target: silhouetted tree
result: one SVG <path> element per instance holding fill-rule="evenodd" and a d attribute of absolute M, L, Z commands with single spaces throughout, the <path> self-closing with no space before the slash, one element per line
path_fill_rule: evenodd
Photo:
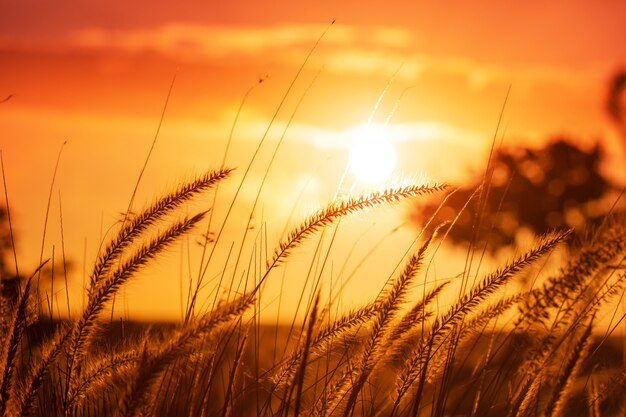
<path fill-rule="evenodd" d="M 624 113 L 624 106 L 622 102 L 624 91 L 626 88 L 626 71 L 622 72 L 619 72 L 614 76 L 609 89 L 607 104 L 607 110 L 611 118 L 618 124 L 624 125 L 626 116 Z"/>
<path fill-rule="evenodd" d="M 545 147 L 537 150 L 527 148 L 515 149 L 500 149 L 493 158 L 493 170 L 491 176 L 490 187 L 484 187 L 482 194 L 478 191 L 461 214 L 449 236 L 456 243 L 471 240 L 475 230 L 477 239 L 488 242 L 488 249 L 493 250 L 512 243 L 520 229 L 525 228 L 538 234 L 561 227 L 581 227 L 587 219 L 595 219 L 603 213 L 598 200 L 614 186 L 599 174 L 598 168 L 601 161 L 600 150 L 597 144 L 591 152 L 585 152 L 563 138 L 558 138 Z M 454 219 L 471 197 L 483 178 L 478 178 L 471 184 L 460 189 L 450 196 L 434 218 L 433 225 L 445 220 Z M 432 217 L 440 204 L 440 200 L 433 200 L 419 206 L 415 213 L 415 219 L 422 224 Z M 478 219 L 479 212 L 483 216 Z"/>
<path fill-rule="evenodd" d="M 504 148 L 495 151 L 489 171 L 486 177 L 486 186 L 479 192 L 474 193 L 483 181 L 483 176 L 474 178 L 449 197 L 444 204 L 435 199 L 420 204 L 412 214 L 415 221 L 423 226 L 432 217 L 434 226 L 445 220 L 451 220 L 461 213 L 449 236 L 452 241 L 457 243 L 475 240 L 487 243 L 488 250 L 492 252 L 503 246 L 512 244 L 518 232 L 525 229 L 540 234 L 559 227 L 580 227 L 590 221 L 595 221 L 604 214 L 607 207 L 598 201 L 611 190 L 616 190 L 616 186 L 600 174 L 599 169 L 602 159 L 600 147 L 597 143 L 590 152 L 582 150 L 565 137 L 556 137 L 541 149 L 521 148 Z M 622 100 L 626 84 L 626 72 L 620 72 L 612 80 L 607 99 L 607 111 L 620 130 L 626 145 L 626 117 Z"/>

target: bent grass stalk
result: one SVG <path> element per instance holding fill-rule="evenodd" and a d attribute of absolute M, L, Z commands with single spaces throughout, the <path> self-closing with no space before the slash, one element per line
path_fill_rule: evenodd
<path fill-rule="evenodd" d="M 452 329 L 459 323 L 466 314 L 470 312 L 517 273 L 541 257 L 547 254 L 570 235 L 569 231 L 545 237 L 529 251 L 504 267 L 488 275 L 467 294 L 463 296 L 443 315 L 437 318 L 433 324 L 428 336 L 423 339 L 406 362 L 397 382 L 397 392 L 391 413 L 393 416 L 399 406 L 401 401 L 411 387 L 417 382 L 416 394 L 414 398 L 412 415 L 417 415 L 426 377 L 429 361 L 434 350 Z"/>
<path fill-rule="evenodd" d="M 618 273 L 626 247 L 623 240 L 623 219 L 616 217 L 561 271 L 536 289 L 494 299 L 498 290 L 569 237 L 570 231 L 547 234 L 530 250 L 495 271 L 461 295 L 441 315 L 431 311 L 430 305 L 443 294 L 450 281 L 432 285 L 417 301 L 407 299 L 409 287 L 422 266 L 435 233 L 408 260 L 403 271 L 385 287 L 376 300 L 325 323 L 320 290 L 316 289 L 303 338 L 264 372 L 259 372 L 260 352 L 258 313 L 263 307 L 260 301 L 261 289 L 272 270 L 286 262 L 292 252 L 314 234 L 346 216 L 370 208 L 442 190 L 446 186 L 437 184 L 390 188 L 376 193 L 334 201 L 306 218 L 281 239 L 263 269 L 253 269 L 255 288 L 230 300 L 220 301 L 211 311 L 188 322 L 162 340 L 138 342 L 117 353 L 103 355 L 93 348 L 99 317 L 114 295 L 152 260 L 198 224 L 207 212 L 172 221 L 173 215 L 191 199 L 227 178 L 232 170 L 224 169 L 210 172 L 175 189 L 123 224 L 95 261 L 87 302 L 79 318 L 42 345 L 41 352 L 28 354 L 29 369 L 19 369 L 20 340 L 25 331 L 32 276 L 16 304 L 2 356 L 1 415 L 36 415 L 38 402 L 55 392 L 64 393 L 55 407 L 67 415 L 93 414 L 92 410 L 107 409 L 124 416 L 160 413 L 168 409 L 161 398 L 163 394 L 181 392 L 186 376 L 176 367 L 208 348 L 205 341 L 214 338 L 217 344 L 209 362 L 197 362 L 189 381 L 197 381 L 201 374 L 208 377 L 202 390 L 187 393 L 193 411 L 224 416 L 239 414 L 247 392 L 255 391 L 257 399 L 261 388 L 266 386 L 265 415 L 277 415 L 273 406 L 279 400 L 278 414 L 352 415 L 356 413 L 421 416 L 426 393 L 440 385 L 431 405 L 433 415 L 445 415 L 447 401 L 454 398 L 452 373 L 462 345 L 467 339 L 477 340 L 486 325 L 521 301 L 525 305 L 516 323 L 516 331 L 552 321 L 552 330 L 529 350 L 528 362 L 534 370 L 525 375 L 507 410 L 510 416 L 525 415 L 538 403 L 547 417 L 562 416 L 590 348 L 594 315 L 624 289 L 626 274 Z M 488 365 L 496 355 L 491 350 L 486 359 L 473 371 L 480 376 L 481 387 L 472 402 L 472 415 L 481 415 L 480 399 L 487 396 Z M 396 390 L 384 387 L 378 397 L 367 388 L 390 376 L 396 377 Z M 546 369 L 556 369 L 558 358 L 562 359 L 557 379 L 546 385 L 543 378 Z M 224 376 L 230 337 L 235 335 L 234 362 Z M 246 367 L 246 354 L 252 345 L 255 353 L 254 372 Z M 216 394 L 220 380 L 226 381 L 218 404 L 207 399 Z M 110 385 L 120 377 L 131 381 L 123 391 Z M 242 324 L 254 305 L 253 324 Z M 247 343 L 250 329 L 255 329 L 255 343 Z M 399 369 L 392 365 L 405 355 Z M 262 259 L 262 248 L 252 258 Z M 230 334 L 226 341 L 219 335 Z M 582 323 L 588 323 L 581 335 Z M 330 312 L 332 296 L 327 307 Z"/>
<path fill-rule="evenodd" d="M 504 296 L 499 292 L 520 273 L 536 264 L 570 236 L 571 231 L 555 232 L 540 238 L 530 250 L 507 263 L 466 289 L 468 270 L 462 276 L 461 293 L 451 300 L 442 298 L 450 279 L 424 280 L 421 299 L 409 299 L 409 293 L 439 227 L 382 289 L 376 300 L 341 315 L 332 284 L 327 304 L 323 299 L 321 271 L 311 293 L 310 306 L 298 340 L 285 345 L 284 355 L 265 364 L 259 316 L 264 307 L 262 289 L 272 271 L 288 261 L 290 254 L 316 233 L 350 215 L 374 207 L 443 190 L 445 185 L 435 184 L 390 188 L 366 195 L 336 200 L 310 215 L 279 240 L 271 256 L 267 256 L 267 229 L 260 231 L 266 242 L 254 248 L 249 266 L 237 265 L 254 284 L 251 290 L 243 284 L 238 296 L 225 298 L 204 314 L 184 317 L 184 322 L 153 337 L 145 336 L 109 354 L 96 343 L 100 317 L 119 290 L 176 241 L 199 225 L 207 212 L 176 219 L 176 213 L 193 198 L 217 185 L 233 171 L 225 168 L 207 173 L 164 195 L 146 209 L 122 223 L 117 234 L 97 257 L 90 278 L 87 302 L 77 319 L 57 328 L 52 338 L 26 350 L 22 342 L 29 323 L 28 308 L 33 297 L 32 280 L 39 269 L 25 283 L 5 331 L 0 367 L 0 416 L 69 415 L 80 417 L 88 415 L 218 415 L 222 417 L 239 414 L 352 416 L 363 415 L 441 416 L 463 412 L 463 402 L 471 404 L 471 416 L 494 416 L 482 405 L 505 397 L 498 387 L 506 384 L 519 388 L 509 393 L 498 415 L 521 416 L 535 413 L 551 417 L 564 415 L 590 357 L 595 315 L 625 289 L 626 276 L 623 272 L 625 218 L 617 214 L 606 221 L 577 255 L 571 255 L 564 268 L 533 289 Z M 517 356 L 528 371 L 511 373 L 506 364 L 494 365 L 500 348 L 491 349 L 498 335 L 493 331 L 486 356 L 474 351 L 486 326 L 518 304 L 523 304 L 511 332 L 518 335 L 542 327 L 546 329 Z M 598 389 L 594 378 L 589 409 L 594 416 L 604 411 L 608 388 Z M 477 389 L 456 386 L 455 372 L 461 372 L 469 362 L 480 385 Z M 613 390 L 624 381 L 620 367 Z M 436 303 L 448 306 L 440 313 L 432 305 Z M 553 381 L 544 378 L 551 371 L 557 372 Z M 464 359 L 460 352 L 467 352 L 468 341 L 474 343 Z M 332 319 L 331 308 L 338 308 L 336 318 Z M 125 386 L 115 386 L 118 380 L 126 381 Z"/>

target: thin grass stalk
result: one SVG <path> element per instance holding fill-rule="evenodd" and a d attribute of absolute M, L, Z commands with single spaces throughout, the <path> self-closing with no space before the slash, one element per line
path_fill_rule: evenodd
<path fill-rule="evenodd" d="M 335 23 L 334 19 L 326 28 L 309 51 L 290 83 L 282 97 L 273 115 L 250 160 L 232 200 L 228 208 L 224 219 L 216 236 L 215 241 L 207 260 L 205 264 L 200 266 L 201 270 L 185 316 L 185 322 L 186 324 L 193 314 L 198 294 L 211 261 L 216 247 L 222 235 L 233 208 L 253 164 L 260 150 L 266 139 L 271 128 L 291 91 L 310 58 L 330 28 Z"/>
<path fill-rule="evenodd" d="M 238 345 L 235 355 L 232 368 L 229 376 L 228 385 L 227 391 L 225 396 L 222 417 L 227 417 L 231 414 L 234 407 L 232 403 L 233 392 L 235 391 L 235 385 L 238 371 L 241 367 L 243 360 L 242 356 L 247 345 L 248 335 L 247 331 L 242 340 Z"/>
<path fill-rule="evenodd" d="M 70 410 L 80 407 L 83 400 L 86 399 L 89 392 L 94 390 L 113 375 L 123 370 L 128 368 L 139 361 L 141 357 L 139 352 L 134 348 L 129 351 L 109 356 L 91 366 L 77 381 L 72 381 L 69 391 L 68 399 L 66 407 Z"/>
<path fill-rule="evenodd" d="M 177 69 L 170 84 L 156 130 L 150 147 L 136 181 L 134 187 L 125 216 L 122 223 L 125 224 L 128 217 L 131 212 L 137 192 L 139 186 L 144 173 L 156 144 L 165 116 L 166 111 L 168 107 L 172 91 L 179 71 Z"/>
<path fill-rule="evenodd" d="M 223 331 L 216 329 L 216 331 L 222 333 L 222 334 L 216 337 L 219 342 L 217 347 L 212 349 L 210 364 L 209 366 L 205 365 L 200 367 L 200 373 L 197 373 L 197 369 L 194 370 L 198 381 L 207 381 L 205 391 L 199 396 L 202 398 L 200 409 L 195 413 L 201 414 L 206 407 L 208 402 L 211 398 L 208 397 L 209 392 L 218 374 L 220 364 L 222 364 L 228 353 L 228 346 L 232 338 L 241 331 L 241 325 L 242 317 L 240 315 L 236 323 L 229 328 Z M 205 338 L 202 342 L 202 346 L 206 346 L 208 338 Z M 231 401 L 234 405 L 235 400 L 234 395 L 231 395 Z"/>
<path fill-rule="evenodd" d="M 121 287 L 125 283 L 143 267 L 177 239 L 191 230 L 204 217 L 206 211 L 189 218 L 184 219 L 175 223 L 148 243 L 139 249 L 114 272 L 100 284 L 90 298 L 82 316 L 73 328 L 69 349 L 68 380 L 70 380 L 75 367 L 79 362 L 84 353 L 86 346 L 96 324 L 96 320 L 106 304 Z"/>
<path fill-rule="evenodd" d="M 439 356 L 443 356 L 443 370 L 439 379 L 439 387 L 436 401 L 433 399 L 433 406 L 432 416 L 443 416 L 445 411 L 445 407 L 451 387 L 450 386 L 450 381 L 456 356 L 460 342 L 462 333 L 462 321 L 461 323 L 453 327 L 448 338 L 449 342 L 446 348 L 438 348 L 439 352 L 443 351 L 445 353 Z"/>
<path fill-rule="evenodd" d="M 181 185 L 175 190 L 160 198 L 142 212 L 123 224 L 116 237 L 107 245 L 96 261 L 90 280 L 89 294 L 91 298 L 96 290 L 96 285 L 110 270 L 114 265 L 116 259 L 121 256 L 126 249 L 133 244 L 138 237 L 159 220 L 197 195 L 211 188 L 226 178 L 232 173 L 233 169 L 223 168 L 216 171 L 211 170 L 194 180 Z"/>
<path fill-rule="evenodd" d="M 311 345 L 312 335 L 316 324 L 320 298 L 320 294 L 319 290 L 314 300 L 309 320 L 307 334 L 305 339 L 304 350 L 303 349 L 302 359 L 295 377 L 294 384 L 295 388 L 294 417 L 299 417 L 302 400 L 302 394 L 306 371 L 309 349 Z M 289 404 L 291 396 L 291 392 L 287 402 Z"/>
<path fill-rule="evenodd" d="M 141 408 L 148 404 L 147 399 L 153 383 L 172 362 L 186 354 L 190 345 L 204 335 L 217 328 L 230 322 L 235 318 L 241 316 L 255 301 L 254 294 L 245 294 L 224 306 L 219 307 L 214 311 L 196 322 L 193 326 L 188 326 L 183 329 L 176 338 L 163 347 L 153 352 L 146 350 L 143 360 L 129 385 L 129 389 L 122 400 L 123 407 L 121 415 L 127 417 L 135 416 Z"/>
<path fill-rule="evenodd" d="M 220 169 L 224 168 L 237 124 L 240 116 L 248 97 L 254 89 L 264 82 L 268 76 L 258 78 L 257 82 L 246 90 L 239 105 L 232 124 L 229 133 L 221 164 Z M 206 238 L 203 242 L 199 265 L 198 278 L 202 278 L 202 272 L 207 252 L 207 247 L 210 242 L 209 238 L 213 224 L 213 216 L 215 213 L 219 191 L 219 182 L 216 186 L 211 205 L 211 210 L 208 217 L 207 225 L 205 234 Z M 191 293 L 188 293 L 187 304 L 182 312 L 184 322 L 186 323 L 189 318 L 185 313 L 189 307 L 189 303 L 191 302 Z M 189 292 L 191 292 L 191 281 L 189 287 Z M 216 298 L 212 307 L 215 307 Z M 215 246 L 218 242 L 214 242 Z"/>
<path fill-rule="evenodd" d="M 394 318 L 405 298 L 411 283 L 422 266 L 424 261 L 425 255 L 432 241 L 437 234 L 438 230 L 437 228 L 430 237 L 421 247 L 416 254 L 410 258 L 401 274 L 392 284 L 387 294 L 384 295 L 375 316 L 374 328 L 361 356 L 358 367 L 359 371 L 356 382 L 350 388 L 350 392 L 344 412 L 344 417 L 348 417 L 353 410 L 360 392 L 376 364 L 381 358 L 379 350 L 384 347 L 385 343 L 384 338 L 391 322 Z"/>
<path fill-rule="evenodd" d="M 345 397 L 350 394 L 348 381 L 353 382 L 356 372 L 356 366 L 350 359 L 348 354 L 345 364 L 338 377 L 327 386 L 322 396 L 318 400 L 314 406 L 313 415 L 317 417 L 329 415 L 333 415 Z M 338 364 L 337 370 L 341 369 Z M 319 402 L 320 406 L 316 406 Z"/>
<path fill-rule="evenodd" d="M 326 373 L 322 379 L 324 382 L 324 388 L 320 394 L 313 403 L 309 410 L 309 416 L 316 416 L 333 414 L 337 407 L 348 393 L 346 380 L 352 380 L 355 373 L 355 366 L 351 358 L 353 354 L 350 349 L 352 348 L 352 344 L 348 338 L 343 345 L 343 351 L 336 364 L 332 369 L 326 367 Z"/>
<path fill-rule="evenodd" d="M 350 312 L 321 329 L 312 340 L 310 344 L 310 353 L 313 354 L 324 348 L 324 346 L 330 344 L 334 338 L 344 334 L 355 327 L 365 323 L 373 317 L 378 307 L 378 303 L 370 303 L 365 306 Z M 276 375 L 271 378 L 272 382 L 278 386 L 284 383 L 291 378 L 292 378 L 295 372 L 295 366 L 300 360 L 303 353 L 304 347 L 300 346 L 288 358 L 280 362 L 280 371 Z"/>
<path fill-rule="evenodd" d="M 469 279 L 469 274 L 472 268 L 472 264 L 474 259 L 475 247 L 479 232 L 482 226 L 483 217 L 486 217 L 486 207 L 489 194 L 491 190 L 491 180 L 493 173 L 493 156 L 496 146 L 497 135 L 501 125 L 503 116 L 511 90 L 510 84 L 501 108 L 489 152 L 485 169 L 480 186 L 479 185 L 478 214 L 474 218 L 474 222 L 472 228 L 472 234 L 466 257 L 463 278 L 460 286 L 459 299 L 466 290 Z"/>
<path fill-rule="evenodd" d="M 27 280 L 25 287 L 21 294 L 14 312 L 10 327 L 10 334 L 7 339 L 7 343 L 3 344 L 2 359 L 2 365 L 0 368 L 3 372 L 2 379 L 0 386 L 0 416 L 5 417 L 8 410 L 7 406 L 11 398 L 13 391 L 13 376 L 15 372 L 17 358 L 27 323 L 27 312 L 30 295 L 32 280 L 37 273 L 47 264 L 49 260 L 43 262 Z"/>
<path fill-rule="evenodd" d="M 443 283 L 438 285 L 433 289 L 431 290 L 406 313 L 403 316 L 400 321 L 396 324 L 388 337 L 388 343 L 391 345 L 399 341 L 404 336 L 425 320 L 428 316 L 426 308 L 444 289 L 451 281 L 446 281 Z"/>
<path fill-rule="evenodd" d="M 39 264 L 43 264 L 44 251 L 48 220 L 51 203 L 52 195 L 62 152 L 67 142 L 67 140 L 62 143 L 62 144 L 57 155 L 55 166 L 53 172 L 46 208 L 41 244 L 41 248 L 39 260 Z M 36 297 L 37 299 L 37 310 L 40 315 L 42 313 L 41 309 L 40 294 L 39 288 L 41 269 L 38 270 L 37 279 Z"/>
<path fill-rule="evenodd" d="M 439 184 L 434 185 L 410 186 L 395 188 L 389 188 L 381 192 L 377 192 L 354 198 L 348 198 L 334 202 L 305 219 L 300 225 L 291 231 L 285 239 L 281 240 L 271 260 L 267 262 L 266 272 L 258 284 L 256 290 L 260 287 L 271 271 L 275 267 L 296 247 L 310 235 L 331 224 L 341 217 L 364 209 L 395 202 L 408 198 L 435 192 L 445 189 L 447 185 Z"/>
<path fill-rule="evenodd" d="M 267 164 L 253 203 L 241 240 L 240 246 L 234 265 L 232 276 L 234 281 L 246 241 L 252 220 L 262 192 L 277 154 L 285 138 L 286 134 L 302 103 L 319 75 L 319 71 L 311 81 L 305 91 L 301 95 L 294 107 L 289 118 L 286 123 L 282 133 Z"/>
<path fill-rule="evenodd" d="M 398 379 L 396 397 L 392 410 L 392 416 L 399 406 L 400 402 L 411 386 L 418 381 L 413 414 L 415 415 L 419 406 L 420 397 L 424 387 L 425 379 L 432 348 L 436 346 L 445 336 L 448 331 L 461 322 L 464 316 L 471 311 L 519 272 L 532 264 L 537 260 L 551 251 L 559 244 L 569 237 L 571 231 L 566 231 L 547 235 L 532 249 L 500 269 L 488 275 L 467 294 L 461 297 L 448 311 L 445 315 L 437 318 L 433 324 L 429 334 L 418 346 L 407 361 Z"/>
<path fill-rule="evenodd" d="M 2 150 L 0 148 L 0 166 L 2 174 L 3 185 L 5 198 L 5 208 L 7 215 L 7 219 L 9 227 L 9 234 L 11 245 L 12 252 L 15 266 L 15 276 L 20 277 L 17 255 L 13 230 L 13 227 L 11 213 L 9 205 L 9 198 L 4 165 L 3 154 Z"/>
<path fill-rule="evenodd" d="M 557 417 L 562 415 L 564 405 L 571 394 L 570 389 L 574 379 L 577 375 L 583 361 L 586 357 L 590 346 L 590 337 L 593 326 L 593 320 L 592 320 L 572 350 L 563 370 L 559 376 L 553 391 L 553 394 L 546 408 L 545 413 L 546 417 Z"/>
<path fill-rule="evenodd" d="M 566 267 L 559 275 L 552 277 L 537 291 L 533 291 L 528 301 L 522 309 L 522 315 L 518 322 L 530 323 L 546 316 L 548 308 L 556 308 L 560 309 L 567 308 L 567 303 L 571 302 L 572 294 L 577 294 L 589 284 L 591 278 L 605 265 L 626 250 L 626 233 L 621 216 L 616 216 L 606 224 L 607 229 L 601 233 L 597 233 L 593 245 L 587 244 L 582 250 Z"/>
<path fill-rule="evenodd" d="M 61 239 L 61 244 L 62 258 L 64 278 L 65 288 L 66 302 L 68 318 L 71 320 L 71 313 L 70 302 L 69 289 L 67 275 L 67 265 L 65 249 L 64 229 L 63 224 L 63 215 L 61 198 L 61 194 L 59 191 L 59 219 Z"/>
<path fill-rule="evenodd" d="M 49 374 L 52 367 L 56 362 L 58 357 L 63 353 L 64 347 L 70 338 L 71 332 L 67 331 L 65 332 L 60 332 L 49 346 L 47 352 L 43 352 L 41 361 L 37 367 L 33 371 L 27 380 L 23 396 L 20 403 L 18 415 L 24 417 L 31 416 L 36 406 L 35 402 L 39 395 L 39 391 L 43 385 L 46 378 Z"/>
<path fill-rule="evenodd" d="M 490 361 L 492 357 L 492 351 L 495 338 L 495 332 L 492 332 L 490 337 L 488 349 L 486 353 L 485 358 L 480 369 L 479 385 L 474 396 L 472 409 L 470 417 L 475 417 L 478 411 L 478 409 L 482 396 L 484 381 L 488 370 L 487 366 Z M 477 374 L 480 364 L 477 364 L 473 374 Z M 457 403 L 461 404 L 461 400 Z"/>

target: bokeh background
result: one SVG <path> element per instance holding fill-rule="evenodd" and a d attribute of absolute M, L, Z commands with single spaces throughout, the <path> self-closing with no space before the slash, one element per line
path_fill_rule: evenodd
<path fill-rule="evenodd" d="M 621 91 L 626 60 L 626 3 L 615 0 L 581 2 L 532 0 L 514 4 L 493 1 L 405 2 L 320 1 L 302 4 L 286 1 L 208 1 L 154 2 L 25 0 L 0 3 L 0 140 L 20 271 L 28 275 L 42 258 L 66 254 L 71 309 L 80 308 L 84 281 L 103 239 L 123 215 L 158 126 L 170 85 L 176 77 L 156 144 L 138 191 L 135 209 L 192 175 L 220 166 L 235 116 L 244 96 L 249 92 L 236 125 L 225 165 L 239 168 L 228 186 L 221 188 L 214 216 L 219 219 L 275 112 L 279 110 L 231 217 L 208 275 L 205 294 L 210 300 L 222 270 L 234 272 L 231 244 L 237 252 L 259 184 L 278 141 L 285 134 L 255 211 L 238 274 L 253 271 L 288 226 L 338 195 L 374 187 L 356 182 L 346 167 L 349 153 L 371 116 L 373 125 L 389 123 L 384 132 L 399 158 L 388 184 L 409 181 L 444 181 L 472 190 L 484 174 L 492 142 L 501 143 L 492 179 L 497 191 L 488 207 L 501 215 L 488 221 L 489 253 L 495 256 L 511 244 L 524 244 L 524 238 L 548 228 L 568 226 L 578 227 L 609 208 L 626 181 L 624 166 L 626 154 Z M 343 223 L 326 264 L 316 272 L 331 290 L 352 275 L 339 301 L 348 308 L 374 296 L 419 232 L 435 201 L 377 210 Z M 203 230 L 198 230 L 127 288 L 113 315 L 146 320 L 176 320 L 180 315 L 189 283 L 197 278 Z M 263 302 L 270 318 L 291 319 L 312 258 L 312 244 L 295 255 L 282 277 L 276 273 Z M 440 250 L 430 274 L 434 280 L 461 272 L 471 218 Z M 42 289 L 56 304 L 56 315 L 67 316 L 64 273 L 57 267 L 54 287 Z M 3 279 L 16 274 L 9 243 L 4 242 Z M 52 194 L 45 239 L 41 244 L 56 156 L 62 151 Z M 472 191 L 461 191 L 444 214 L 449 217 Z M 327 30 L 289 92 L 285 93 L 319 37 Z M 206 208 L 212 200 L 210 194 L 193 208 Z"/>

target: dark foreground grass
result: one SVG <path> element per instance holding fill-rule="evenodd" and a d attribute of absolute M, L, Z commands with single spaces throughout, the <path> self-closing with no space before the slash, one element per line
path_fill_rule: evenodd
<path fill-rule="evenodd" d="M 301 221 L 280 241 L 264 269 L 255 271 L 254 284 L 217 302 L 210 311 L 196 312 L 180 324 L 150 328 L 106 324 L 102 314 L 120 289 L 156 257 L 200 223 L 207 213 L 178 216 L 189 199 L 228 178 L 229 170 L 212 171 L 179 187 L 121 224 L 117 233 L 102 250 L 93 267 L 85 307 L 76 320 L 48 324 L 45 333 L 33 318 L 35 296 L 32 277 L 25 282 L 17 300 L 3 299 L 2 340 L 0 410 L 2 416 L 136 416 L 325 415 L 350 416 L 499 416 L 618 415 L 623 411 L 626 376 L 618 350 L 597 325 L 598 316 L 615 313 L 614 325 L 621 320 L 619 302 L 624 289 L 624 274 L 621 264 L 626 246 L 626 224 L 623 215 L 612 215 L 564 259 L 560 271 L 546 277 L 542 270 L 546 258 L 572 236 L 569 231 L 555 232 L 539 238 L 531 248 L 492 271 L 485 271 L 475 278 L 463 275 L 461 290 L 448 288 L 447 282 L 438 282 L 415 299 L 411 292 L 437 237 L 427 237 L 371 302 L 348 313 L 338 313 L 333 301 L 315 290 L 310 297 L 308 313 L 299 330 L 262 327 L 258 322 L 258 301 L 263 295 L 264 284 L 301 244 L 345 217 L 376 206 L 443 190 L 441 185 L 408 186 L 335 201 Z M 538 284 L 513 293 L 514 281 L 525 274 Z M 442 235 L 454 222 L 439 227 Z"/>

